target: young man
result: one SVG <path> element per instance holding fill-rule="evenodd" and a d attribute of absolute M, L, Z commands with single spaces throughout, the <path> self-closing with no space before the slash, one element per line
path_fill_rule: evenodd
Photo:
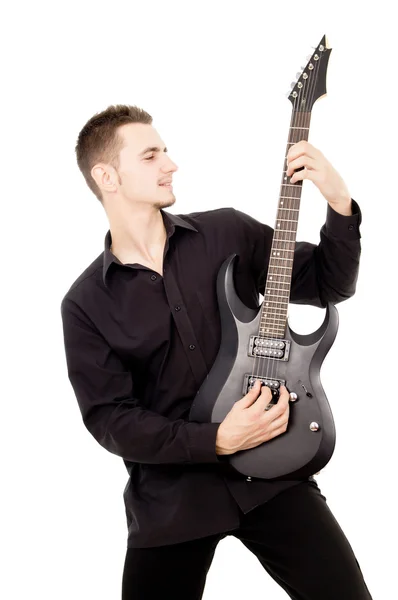
<path fill-rule="evenodd" d="M 103 251 L 80 275 L 63 298 L 61 306 L 68 373 L 87 429 L 104 448 L 122 458 L 130 475 L 124 493 L 128 530 L 127 550 L 122 583 L 122 600 L 166 598 L 189 600 L 202 598 L 207 573 L 219 541 L 229 534 L 240 539 L 291 598 L 311 600 L 367 600 L 371 598 L 350 545 L 330 511 L 314 479 L 276 482 L 242 476 L 228 465 L 228 454 L 263 443 L 286 431 L 289 415 L 288 392 L 282 387 L 279 404 L 270 411 L 263 411 L 272 396 L 267 388 L 255 388 L 236 403 L 222 423 L 189 422 L 190 405 L 217 356 L 221 331 L 215 286 L 219 267 L 234 252 L 240 256 L 234 279 L 237 293 L 246 306 L 258 307 L 258 293 L 264 293 L 273 229 L 233 207 L 176 216 L 163 210 L 175 203 L 171 179 L 177 170 L 148 113 L 134 106 L 113 105 L 90 119 L 79 133 L 76 150 L 78 164 L 90 188 L 104 207 L 110 226 Z M 360 210 L 338 173 L 318 150 L 303 140 L 290 147 L 288 175 L 296 171 L 292 180 L 311 179 L 328 202 L 326 222 L 320 232 L 320 244 L 296 242 L 290 301 L 324 307 L 327 301 L 339 303 L 355 293 L 360 253 Z M 195 179 L 195 185 L 205 185 L 205 156 Z"/>

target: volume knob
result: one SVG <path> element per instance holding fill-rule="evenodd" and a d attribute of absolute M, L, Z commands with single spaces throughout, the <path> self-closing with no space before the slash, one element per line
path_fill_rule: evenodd
<path fill-rule="evenodd" d="M 296 393 L 294 392 L 290 392 L 290 400 L 292 401 L 296 401 L 298 397 Z"/>

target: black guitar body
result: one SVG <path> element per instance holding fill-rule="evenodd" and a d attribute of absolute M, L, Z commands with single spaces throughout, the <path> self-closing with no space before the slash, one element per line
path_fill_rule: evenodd
<path fill-rule="evenodd" d="M 278 386 L 284 384 L 290 392 L 297 393 L 297 400 L 290 403 L 289 425 L 286 432 L 254 448 L 237 452 L 228 456 L 231 466 L 244 475 L 266 479 L 294 479 L 305 478 L 317 472 L 325 466 L 332 456 L 335 445 L 335 428 L 332 413 L 320 380 L 320 369 L 324 359 L 335 339 L 338 327 L 338 311 L 332 303 L 328 303 L 324 321 L 318 330 L 308 335 L 297 334 L 287 325 L 284 338 L 284 354 L 283 359 L 254 356 L 250 354 L 250 340 L 258 336 L 261 307 L 254 310 L 244 305 L 236 294 L 233 277 L 237 254 L 233 254 L 221 266 L 217 280 L 217 292 L 221 321 L 221 343 L 217 357 L 206 379 L 201 386 L 192 405 L 189 417 L 191 421 L 204 422 L 221 422 L 236 402 L 248 392 L 254 379 L 262 379 L 271 390 L 273 395 L 272 404 L 276 403 L 279 397 Z M 269 339 L 274 343 L 281 340 Z"/>

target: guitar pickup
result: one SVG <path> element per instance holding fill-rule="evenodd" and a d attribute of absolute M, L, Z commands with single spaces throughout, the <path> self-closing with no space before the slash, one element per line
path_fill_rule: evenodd
<path fill-rule="evenodd" d="M 282 385 L 286 387 L 286 380 L 277 378 L 269 378 L 261 376 L 246 374 L 244 377 L 242 393 L 245 395 L 251 390 L 257 380 L 260 380 L 265 385 L 270 388 L 272 393 L 272 397 L 274 401 L 279 395 L 280 386 Z"/>
<path fill-rule="evenodd" d="M 268 338 L 252 335 L 249 340 L 249 345 L 248 356 L 258 358 L 265 358 L 284 361 L 288 361 L 291 342 L 288 340 L 284 340 Z"/>

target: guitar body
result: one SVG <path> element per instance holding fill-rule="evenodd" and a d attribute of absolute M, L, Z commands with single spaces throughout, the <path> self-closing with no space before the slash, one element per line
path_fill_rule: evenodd
<path fill-rule="evenodd" d="M 236 294 L 233 276 L 236 255 L 232 255 L 222 264 L 217 279 L 217 292 L 221 321 L 221 342 L 218 354 L 210 372 L 200 388 L 191 407 L 190 420 L 201 422 L 221 422 L 236 402 L 247 393 L 245 383 L 254 370 L 254 363 L 261 363 L 255 378 L 282 380 L 289 391 L 297 393 L 297 400 L 290 403 L 290 412 L 288 428 L 286 432 L 256 447 L 230 455 L 229 461 L 233 468 L 245 475 L 267 479 L 293 479 L 304 478 L 315 473 L 325 466 L 331 457 L 335 446 L 335 430 L 333 417 L 325 394 L 320 381 L 320 370 L 322 363 L 336 336 L 338 325 L 338 312 L 333 304 L 327 304 L 325 320 L 318 330 L 308 335 L 297 334 L 288 327 L 284 339 L 290 342 L 289 360 L 278 360 L 270 358 L 249 356 L 249 338 L 258 332 L 261 306 L 256 311 L 244 305 Z M 309 428 L 313 422 L 320 426 L 315 432 Z"/>

